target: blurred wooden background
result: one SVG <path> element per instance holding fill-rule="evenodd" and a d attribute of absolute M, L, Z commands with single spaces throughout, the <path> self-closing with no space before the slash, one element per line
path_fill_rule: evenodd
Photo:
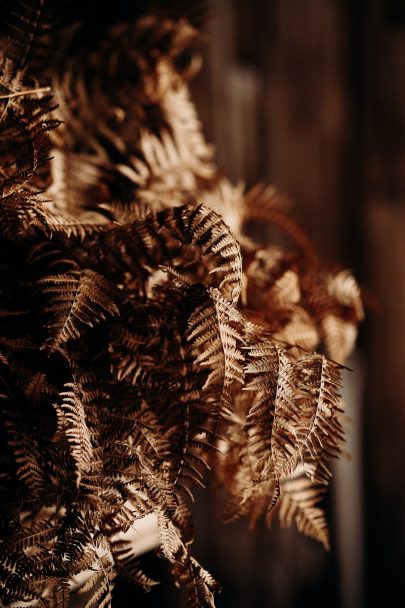
<path fill-rule="evenodd" d="M 347 446 L 352 460 L 338 463 L 328 506 L 333 548 L 328 555 L 315 543 L 292 530 L 266 529 L 264 525 L 251 534 L 244 522 L 222 526 L 218 510 L 222 492 L 202 494 L 195 510 L 197 534 L 195 554 L 225 588 L 218 600 L 218 608 L 358 608 L 396 605 L 401 595 L 405 553 L 405 497 L 404 474 L 405 418 L 405 320 L 405 0 L 216 0 L 211 3 L 212 17 L 207 26 L 208 42 L 204 50 L 204 68 L 191 87 L 208 139 L 216 144 L 219 165 L 235 182 L 243 179 L 249 187 L 258 181 L 272 182 L 294 202 L 296 213 L 326 260 L 351 266 L 369 294 L 368 318 L 362 326 L 358 349 L 350 364 L 355 372 L 347 374 L 345 394 L 352 420 Z M 168 583 L 145 597 L 122 587 L 117 591 L 117 606 L 138 605 L 180 607 L 181 598 Z"/>

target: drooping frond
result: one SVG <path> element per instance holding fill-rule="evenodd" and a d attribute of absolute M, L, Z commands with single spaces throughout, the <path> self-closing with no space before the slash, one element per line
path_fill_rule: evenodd
<path fill-rule="evenodd" d="M 215 608 L 214 596 L 214 592 L 219 591 L 220 588 L 217 581 L 211 576 L 209 572 L 202 567 L 196 559 L 191 556 L 188 563 L 186 561 L 186 568 L 181 569 L 176 565 L 173 572 L 177 579 L 188 588 L 187 608 Z"/>
<path fill-rule="evenodd" d="M 325 491 L 324 486 L 320 486 L 311 482 L 305 468 L 300 466 L 295 470 L 293 474 L 283 477 L 281 483 L 280 512 L 279 510 L 280 519 L 283 525 L 288 526 L 295 522 L 299 531 L 321 542 L 327 550 L 329 547 L 329 537 L 327 524 L 324 512 L 317 506 Z"/>
<path fill-rule="evenodd" d="M 118 541 L 114 543 L 113 548 L 114 556 L 117 561 L 119 572 L 129 581 L 141 586 L 147 591 L 159 584 L 159 583 L 147 575 L 142 569 L 139 558 L 134 550 L 133 545 L 130 541 Z"/>
<path fill-rule="evenodd" d="M 158 514 L 158 525 L 161 537 L 161 551 L 166 558 L 172 565 L 172 572 L 178 582 L 186 587 L 188 591 L 187 600 L 187 608 L 215 608 L 213 592 L 218 589 L 218 584 L 208 572 L 190 555 L 188 550 L 182 541 L 175 526 Z"/>
<path fill-rule="evenodd" d="M 287 353 L 276 344 L 268 343 L 262 343 L 248 349 L 248 363 L 246 367 L 247 378 L 250 380 L 244 390 L 254 391 L 258 394 L 247 414 L 248 446 L 252 456 L 256 461 L 255 468 L 258 477 L 264 480 L 273 478 L 278 481 L 283 471 L 289 453 L 288 449 L 291 444 L 291 437 L 293 433 L 294 423 L 300 416 L 299 410 L 295 403 L 294 398 L 295 369 L 293 363 Z"/>
<path fill-rule="evenodd" d="M 208 288 L 202 303 L 195 310 L 190 317 L 187 338 L 190 342 L 195 364 L 207 370 L 208 374 L 202 390 L 206 390 L 210 399 L 217 401 L 214 405 L 218 412 L 216 418 L 219 422 L 232 412 L 232 394 L 229 387 L 235 381 L 243 385 L 243 368 L 244 356 L 241 350 L 244 340 L 242 333 L 243 322 L 237 310 L 214 288 Z M 214 433 L 218 432 L 214 425 Z"/>
<path fill-rule="evenodd" d="M 252 451 L 249 447 L 249 435 L 246 420 L 248 410 L 252 400 L 247 398 L 248 392 L 237 396 L 235 407 L 237 411 L 228 422 L 227 429 L 220 444 L 220 452 L 218 459 L 220 480 L 227 489 L 228 497 L 224 512 L 225 521 L 229 522 L 245 516 L 249 521 L 250 527 L 254 528 L 260 516 L 269 511 L 277 495 L 277 486 L 274 479 L 270 477 L 259 477 L 257 469 L 257 458 L 252 455 Z"/>
<path fill-rule="evenodd" d="M 209 287 L 206 291 L 206 301 L 194 311 L 189 321 L 188 338 L 192 345 L 193 353 L 196 357 L 195 362 L 211 370 L 206 381 L 204 388 L 208 387 L 220 381 L 229 386 L 234 379 L 243 384 L 243 356 L 239 348 L 245 343 L 241 333 L 242 319 L 237 310 L 225 299 L 217 289 Z"/>
<path fill-rule="evenodd" d="M 315 463 L 315 470 L 311 474 L 313 479 L 326 483 L 331 475 L 327 465 L 330 458 L 335 457 L 340 453 L 340 447 L 343 437 L 343 431 L 339 417 L 341 409 L 339 390 L 340 384 L 340 369 L 338 365 L 330 361 L 321 355 L 315 354 L 302 356 L 296 363 L 296 383 L 295 402 L 299 412 L 299 416 L 293 424 L 292 433 L 294 439 L 290 453 L 283 467 L 283 472 L 287 474 L 292 472 L 300 462 Z"/>

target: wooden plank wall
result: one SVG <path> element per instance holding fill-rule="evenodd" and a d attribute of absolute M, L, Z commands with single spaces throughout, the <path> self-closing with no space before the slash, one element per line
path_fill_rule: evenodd
<path fill-rule="evenodd" d="M 218 0 L 213 4 L 204 69 L 194 84 L 194 96 L 209 139 L 215 143 L 220 165 L 235 182 L 242 179 L 250 186 L 261 180 L 275 184 L 295 202 L 296 212 L 326 259 L 351 265 L 368 290 L 371 305 L 354 362 L 355 372 L 348 384 L 354 425 L 351 431 L 352 461 L 337 471 L 338 480 L 332 493 L 330 513 L 333 522 L 334 548 L 328 556 L 313 543 L 290 532 L 260 529 L 256 534 L 247 533 L 241 523 L 226 529 L 212 522 L 211 498 L 197 516 L 206 533 L 197 543 L 201 558 L 226 586 L 218 606 L 286 608 L 312 606 L 352 608 L 388 605 L 400 587 L 405 545 L 404 521 L 405 369 L 405 76 L 405 0 Z"/>
<path fill-rule="evenodd" d="M 376 295 L 380 309 L 379 313 L 368 326 L 369 367 L 370 371 L 365 405 L 367 425 L 365 439 L 366 454 L 368 523 L 367 532 L 367 580 L 369 606 L 393 605 L 396 596 L 403 587 L 403 569 L 405 562 L 405 488 L 404 480 L 405 412 L 405 322 L 405 57 L 405 2 L 397 0 L 386 2 L 374 0 L 370 8 L 367 25 L 364 35 L 365 61 L 363 161 L 364 165 L 363 246 L 363 265 L 367 282 Z"/>

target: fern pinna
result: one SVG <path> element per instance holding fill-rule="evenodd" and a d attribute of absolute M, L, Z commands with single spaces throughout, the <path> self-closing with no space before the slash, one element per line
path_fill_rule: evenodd
<path fill-rule="evenodd" d="M 1 276 L 0 343 L 1 491 L 0 595 L 3 606 L 68 606 L 71 594 L 79 595 L 85 608 L 111 606 L 115 576 L 123 576 L 147 589 L 155 584 L 144 571 L 128 535 L 135 524 L 152 513 L 157 523 L 159 554 L 169 562 L 174 578 L 189 589 L 189 606 L 214 606 L 215 581 L 190 553 L 193 533 L 188 505 L 196 484 L 204 485 L 209 467 L 228 491 L 227 519 L 245 515 L 253 524 L 263 512 L 269 519 L 277 510 L 283 523 L 295 521 L 299 529 L 328 545 L 326 522 L 318 503 L 330 476 L 328 461 L 339 453 L 342 438 L 339 365 L 352 347 L 363 310 L 359 290 L 349 271 L 324 271 L 305 235 L 283 210 L 282 199 L 273 189 L 260 186 L 245 194 L 240 187 L 233 187 L 216 169 L 211 148 L 206 144 L 186 85 L 196 66 L 192 49 L 198 33 L 185 19 L 151 14 L 101 29 L 97 40 L 88 35 L 85 22 L 72 27 L 55 1 L 15 1 L 1 4 L 0 117 L 0 262 Z M 285 246 L 257 244 L 248 231 L 257 220 L 283 231 Z"/>

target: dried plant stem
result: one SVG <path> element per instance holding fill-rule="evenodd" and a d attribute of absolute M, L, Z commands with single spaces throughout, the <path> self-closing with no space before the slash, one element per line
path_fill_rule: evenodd
<path fill-rule="evenodd" d="M 22 96 L 35 94 L 36 93 L 42 93 L 49 92 L 51 91 L 51 87 L 47 86 L 49 87 L 41 87 L 36 89 L 32 89 L 19 92 L 11 93 L 3 95 L 0 95 L 0 100 L 3 99 L 9 99 Z"/>

